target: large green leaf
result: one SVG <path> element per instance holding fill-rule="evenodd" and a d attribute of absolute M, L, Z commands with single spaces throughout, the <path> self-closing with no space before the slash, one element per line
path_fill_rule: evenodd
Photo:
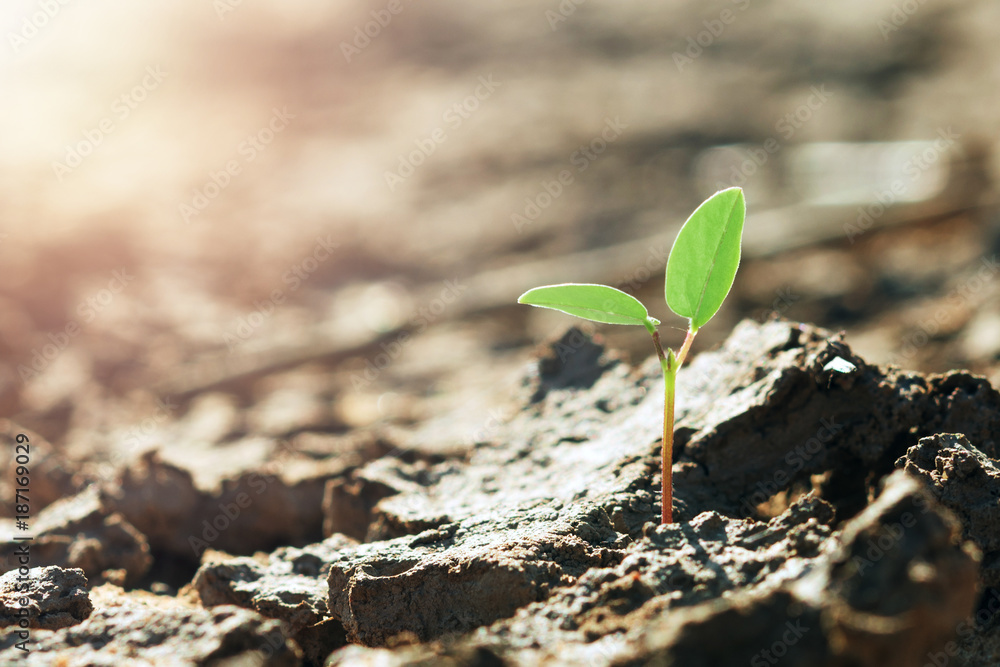
<path fill-rule="evenodd" d="M 701 204 L 684 224 L 675 241 L 667 262 L 665 282 L 665 297 L 668 306 L 679 315 L 690 319 L 692 330 L 697 331 L 715 315 L 731 289 L 740 262 L 742 233 L 745 215 L 745 201 L 742 189 L 733 187 L 718 192 Z"/>
<path fill-rule="evenodd" d="M 529 290 L 518 298 L 518 303 L 558 310 L 588 320 L 610 324 L 645 325 L 648 320 L 655 325 L 658 321 L 650 317 L 644 305 L 629 294 L 605 285 L 568 283 L 540 287 Z"/>

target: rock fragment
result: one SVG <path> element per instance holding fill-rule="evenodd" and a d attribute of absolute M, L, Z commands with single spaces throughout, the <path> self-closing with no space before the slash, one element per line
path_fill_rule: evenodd
<path fill-rule="evenodd" d="M 900 473 L 888 479 L 879 499 L 835 534 L 821 528 L 815 517 L 800 523 L 809 511 L 825 512 L 822 505 L 809 500 L 768 524 L 724 518 L 712 512 L 701 515 L 687 527 L 658 527 L 625 551 L 631 553 L 618 566 L 594 569 L 545 601 L 528 606 L 513 616 L 460 638 L 392 650 L 345 647 L 331 656 L 330 664 L 346 667 L 446 664 L 471 667 L 484 664 L 559 667 L 574 665 L 681 665 L 699 667 L 741 667 L 751 665 L 902 667 L 924 663 L 952 637 L 975 606 L 977 557 L 975 547 L 961 540 L 959 525 L 949 511 L 939 506 L 916 481 Z M 789 547 L 793 525 L 822 539 L 812 548 L 795 556 Z M 699 569 L 689 556 L 703 553 L 704 563 Z"/>
<path fill-rule="evenodd" d="M 995 587 L 1000 586 L 1000 502 L 1000 466 L 967 440 L 963 434 L 940 434 L 922 439 L 897 460 L 896 466 L 923 479 L 937 500 L 954 512 L 962 525 L 965 537 L 975 543 L 983 552 L 981 578 L 984 586 Z"/>
<path fill-rule="evenodd" d="M 16 514 L 14 501 L 17 485 L 13 482 L 22 475 L 16 475 L 16 456 L 26 450 L 15 451 L 17 444 L 14 439 L 19 435 L 28 436 L 28 442 L 24 443 L 28 454 L 31 488 L 31 504 L 33 512 L 37 512 L 57 500 L 71 496 L 81 489 L 86 482 L 84 476 L 73 471 L 74 466 L 67 461 L 64 453 L 56 450 L 49 442 L 36 433 L 22 427 L 8 419 L 0 419 L 0 438 L 10 445 L 12 467 L 9 474 L 0 477 L 0 497 L 9 498 L 13 502 L 7 502 L 0 505 L 0 516 L 12 517 Z"/>
<path fill-rule="evenodd" d="M 93 608 L 87 589 L 88 582 L 82 570 L 50 566 L 31 568 L 24 573 L 15 568 L 0 577 L 0 627 L 55 629 L 68 627 L 79 623 L 89 617 Z M 27 619 L 27 627 L 22 623 L 23 619 Z"/>
<path fill-rule="evenodd" d="M 427 654 L 463 663 L 470 655 L 522 664 L 611 664 L 618 660 L 657 660 L 685 650 L 688 635 L 676 635 L 679 620 L 693 638 L 728 636 L 720 628 L 745 616 L 763 630 L 733 636 L 734 650 L 748 660 L 767 647 L 752 642 L 785 635 L 790 615 L 822 623 L 825 630 L 800 643 L 803 657 L 846 655 L 864 665 L 883 650 L 877 631 L 922 648 L 947 636 L 937 621 L 968 613 L 975 590 L 976 560 L 955 541 L 954 526 L 937 508 L 917 520 L 870 568 L 854 561 L 844 547 L 879 539 L 891 513 L 920 495 L 894 479 L 881 496 L 909 498 L 881 505 L 875 517 L 864 512 L 896 458 L 935 429 L 957 425 L 974 431 L 992 452 L 991 428 L 1000 431 L 1000 395 L 982 380 L 963 373 L 926 376 L 866 365 L 839 337 L 803 324 L 743 322 L 720 350 L 701 354 L 679 376 L 677 447 L 674 466 L 676 526 L 655 529 L 662 406 L 661 382 L 655 360 L 636 370 L 605 361 L 591 340 L 576 349 L 594 352 L 558 361 L 575 369 L 564 383 L 558 367 L 528 383 L 527 406 L 461 460 L 407 462 L 389 458 L 360 467 L 338 491 L 340 504 L 359 501 L 341 525 L 367 541 L 321 557 L 329 585 L 325 611 L 312 602 L 316 616 L 341 624 L 349 641 L 378 648 L 425 641 L 419 648 L 395 650 L 400 659 Z M 239 585 L 219 576 L 220 599 L 239 595 Z M 923 634 L 915 640 L 900 622 L 911 612 Z M 812 598 L 805 582 L 837 595 L 826 603 Z M 854 365 L 851 373 L 830 371 L 828 362 L 839 357 Z M 654 643 L 642 644 L 659 618 L 666 619 Z M 937 620 L 922 618 L 935 604 L 946 610 Z M 368 654 L 357 648 L 337 652 L 364 660 Z M 866 586 L 881 592 L 873 607 L 864 592 Z M 205 564 L 199 576 L 210 581 L 215 564 Z M 475 630 L 457 643 L 443 638 Z M 860 641 L 857 656 L 841 646 Z"/>
<path fill-rule="evenodd" d="M 186 605 L 171 598 L 125 593 L 120 589 L 107 585 L 94 590 L 94 610 L 84 621 L 53 631 L 40 630 L 32 632 L 30 650 L 26 655 L 15 647 L 10 634 L 0 642 L 0 662 L 40 667 L 54 664 L 85 665 L 92 667 L 113 667 L 127 661 L 134 664 L 212 666 L 226 664 L 249 664 L 267 667 L 298 667 L 301 663 L 299 651 L 288 639 L 279 621 L 265 619 L 254 612 L 231 606 L 223 606 L 209 610 Z"/>
<path fill-rule="evenodd" d="M 344 475 L 362 462 L 359 458 L 311 452 L 277 459 L 268 465 L 219 481 L 218 487 L 210 490 L 200 488 L 188 470 L 164 461 L 154 452 L 147 453 L 134 465 L 123 470 L 116 481 L 103 487 L 103 497 L 110 507 L 122 514 L 147 537 L 152 549 L 197 562 L 202 553 L 209 548 L 240 554 L 273 549 L 281 545 L 304 545 L 321 536 L 323 516 L 322 504 L 325 485 L 329 480 Z M 312 438 L 307 444 L 317 447 Z"/>
<path fill-rule="evenodd" d="M 208 563 L 199 570 L 193 584 L 205 606 L 234 605 L 251 609 L 266 617 L 281 620 L 288 630 L 289 636 L 296 640 L 303 650 L 307 659 L 318 665 L 332 651 L 346 643 L 345 631 L 339 622 L 331 619 L 327 609 L 328 586 L 326 582 L 331 562 L 340 550 L 356 545 L 354 540 L 338 534 L 321 543 L 300 549 L 284 547 L 273 552 L 266 562 L 244 557 Z"/>
<path fill-rule="evenodd" d="M 54 502 L 41 511 L 33 525 L 34 538 L 31 542 L 31 564 L 38 566 L 56 566 L 82 569 L 91 580 L 134 585 L 146 574 L 152 562 L 149 546 L 145 537 L 120 514 L 103 502 L 96 487 L 92 486 L 80 494 Z M 6 562 L 12 566 L 16 565 L 14 556 L 22 542 L 10 541 L 2 545 Z"/>

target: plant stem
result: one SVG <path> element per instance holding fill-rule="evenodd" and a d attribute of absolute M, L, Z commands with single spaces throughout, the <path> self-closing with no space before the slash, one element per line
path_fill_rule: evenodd
<path fill-rule="evenodd" d="M 672 349 L 669 354 L 668 362 L 664 368 L 664 408 L 663 431 L 661 455 L 662 463 L 661 524 L 667 524 L 672 523 L 672 469 L 674 418 L 674 407 L 676 372 L 680 364 L 675 360 Z"/>
<path fill-rule="evenodd" d="M 645 325 L 653 340 L 664 377 L 664 411 L 661 456 L 661 477 L 662 481 L 661 502 L 661 524 L 672 523 L 672 468 L 675 402 L 676 375 L 692 345 L 697 329 L 689 329 L 678 355 L 668 349 L 666 355 L 661 344 L 659 334 L 652 322 L 647 320 Z"/>
<path fill-rule="evenodd" d="M 661 368 L 665 368 L 666 359 L 660 340 L 659 333 L 655 325 L 649 318 L 643 323 L 651 336 L 660 362 Z"/>
<path fill-rule="evenodd" d="M 684 341 L 677 355 L 678 367 L 683 364 L 690 349 L 698 329 L 689 328 Z"/>

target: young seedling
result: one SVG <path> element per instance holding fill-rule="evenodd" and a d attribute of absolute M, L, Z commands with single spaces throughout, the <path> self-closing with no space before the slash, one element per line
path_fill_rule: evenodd
<path fill-rule="evenodd" d="M 731 289 L 740 262 L 742 233 L 745 216 L 745 201 L 742 189 L 734 187 L 717 192 L 698 207 L 681 228 L 668 257 L 665 275 L 665 298 L 667 306 L 676 314 L 688 319 L 689 325 L 685 340 L 677 353 L 668 348 L 665 354 L 656 327 L 660 322 L 649 315 L 645 306 L 629 294 L 605 285 L 568 283 L 534 288 L 519 296 L 518 303 L 558 310 L 585 319 L 601 323 L 645 326 L 652 338 L 664 376 L 664 415 L 662 445 L 662 524 L 672 523 L 672 455 L 676 375 L 690 349 L 696 334 L 716 313 Z"/>

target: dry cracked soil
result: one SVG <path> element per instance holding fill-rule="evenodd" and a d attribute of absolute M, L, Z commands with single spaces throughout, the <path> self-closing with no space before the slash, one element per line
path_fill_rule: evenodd
<path fill-rule="evenodd" d="M 985 379 L 962 372 L 922 374 L 868 364 L 830 331 L 775 318 L 763 323 L 744 320 L 719 349 L 699 355 L 679 374 L 674 524 L 658 525 L 658 449 L 662 400 L 655 358 L 635 368 L 575 327 L 544 347 L 519 382 L 520 410 L 460 457 L 393 442 L 391 432 L 368 438 L 300 434 L 279 470 L 232 473 L 208 491 L 189 472 L 154 455 L 47 506 L 37 519 L 27 594 L 19 591 L 17 569 L 0 578 L 4 662 L 19 660 L 17 626 L 28 625 L 34 646 L 22 664 L 112 665 L 126 657 L 140 664 L 246 665 L 917 665 L 937 659 L 964 665 L 990 664 L 1000 648 L 996 619 L 1000 554 L 1000 469 L 997 464 L 1000 395 Z M 167 561 L 189 559 L 193 548 L 201 560 L 191 581 L 173 592 L 162 582 L 146 591 L 131 589 Z M 276 546 L 295 542 L 303 525 L 322 526 L 326 539 L 300 546 Z M 31 433 L 38 471 L 46 470 L 45 441 Z M 230 555 L 238 531 L 246 535 L 252 555 Z M 838 357 L 856 366 L 850 373 L 833 370 L 828 363 Z M 65 493 L 71 481 L 36 471 Z M 297 468 L 302 457 L 329 463 Z M 5 557 L 16 560 L 17 544 L 7 543 Z M 257 489 L 268 490 L 267 502 L 253 502 Z M 26 619 L 18 601 L 30 597 Z"/>
<path fill-rule="evenodd" d="M 473 3 L 456 0 L 216 0 L 200 3 L 3 2 L 0 71 L 0 373 L 0 526 L 0 556 L 0 665 L 79 667 L 517 666 L 990 667 L 1000 664 L 1000 128 L 1000 4 L 996 0 L 804 2 L 561 0 Z M 633 294 L 663 317 L 663 267 L 680 224 L 701 200 L 731 184 L 745 187 L 748 209 L 741 266 L 726 305 L 702 331 L 680 376 L 673 467 L 675 524 L 659 526 L 662 377 L 642 327 L 573 328 L 562 314 L 516 305 L 517 295 L 538 284 L 604 282 Z M 17 438 L 29 445 L 27 528 L 18 528 Z M 685 334 L 664 318 L 663 344 L 677 348 Z"/>

